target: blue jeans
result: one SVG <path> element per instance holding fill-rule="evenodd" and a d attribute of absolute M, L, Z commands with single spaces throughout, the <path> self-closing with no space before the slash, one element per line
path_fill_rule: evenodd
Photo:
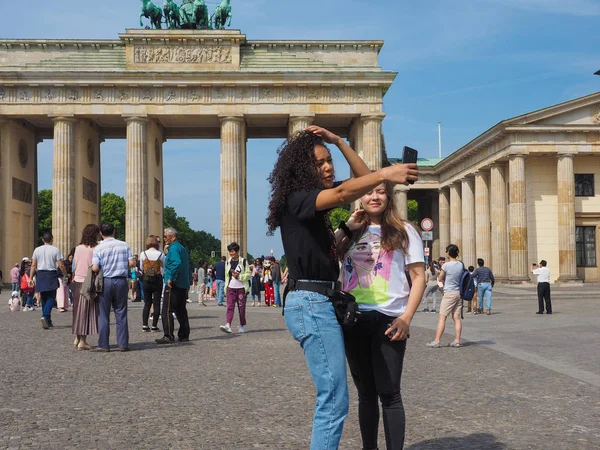
<path fill-rule="evenodd" d="M 274 281 L 273 283 L 275 299 L 275 305 L 278 306 L 282 306 L 281 303 L 281 296 L 280 292 L 281 282 L 276 282 Z"/>
<path fill-rule="evenodd" d="M 13 292 L 19 290 L 19 283 L 17 282 L 12 283 L 11 281 L 11 287 Z"/>
<path fill-rule="evenodd" d="M 486 309 L 491 311 L 492 305 L 492 287 L 491 283 L 480 283 L 477 285 L 478 293 L 478 308 L 483 311 L 483 300 L 484 294 L 486 299 Z"/>
<path fill-rule="evenodd" d="M 33 303 L 34 293 L 32 292 L 30 293 L 24 293 L 23 296 L 24 294 L 26 304 L 24 305 L 27 307 L 33 307 Z"/>
<path fill-rule="evenodd" d="M 347 416 L 349 403 L 344 342 L 342 330 L 336 318 L 332 303 L 326 296 L 308 291 L 294 291 L 287 294 L 284 318 L 291 335 L 301 344 L 316 390 L 317 398 L 314 411 L 312 436 L 310 450 L 337 449 L 341 438 L 344 422 Z"/>
<path fill-rule="evenodd" d="M 224 289 L 225 281 L 223 280 L 216 280 L 217 297 L 217 301 L 218 305 L 222 305 L 224 300 Z"/>
<path fill-rule="evenodd" d="M 51 291 L 40 292 L 42 311 L 42 317 L 45 318 L 48 323 L 51 323 L 51 314 L 56 302 L 56 289 Z"/>
<path fill-rule="evenodd" d="M 104 278 L 104 288 L 99 301 L 98 334 L 98 347 L 108 349 L 109 347 L 110 323 L 110 310 L 112 305 L 115 313 L 116 321 L 117 343 L 120 348 L 129 348 L 129 339 L 127 315 L 128 285 L 127 278 Z M 156 310 L 153 314 L 159 314 Z"/>

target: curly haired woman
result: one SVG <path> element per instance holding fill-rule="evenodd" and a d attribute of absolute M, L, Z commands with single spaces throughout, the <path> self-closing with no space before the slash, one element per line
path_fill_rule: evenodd
<path fill-rule="evenodd" d="M 348 410 L 348 392 L 343 334 L 328 296 L 338 285 L 339 269 L 333 234 L 327 214 L 332 208 L 353 202 L 383 182 L 387 181 L 404 184 L 419 177 L 416 164 L 397 165 L 372 172 L 357 154 L 338 136 L 320 127 L 311 126 L 285 142 L 278 151 L 279 157 L 269 178 L 271 193 L 267 221 L 269 234 L 280 228 L 289 270 L 288 294 L 284 304 L 284 317 L 291 334 L 301 345 L 316 389 L 317 399 L 314 412 L 311 450 L 337 449 Z M 334 183 L 334 165 L 326 143 L 337 145 L 356 177 L 342 183 Z"/>

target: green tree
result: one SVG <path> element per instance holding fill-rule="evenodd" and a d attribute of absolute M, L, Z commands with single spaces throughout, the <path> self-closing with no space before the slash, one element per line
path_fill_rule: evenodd
<path fill-rule="evenodd" d="M 334 209 L 329 213 L 329 218 L 333 229 L 337 229 L 341 221 L 346 221 L 349 219 L 351 212 L 350 214 L 349 208 L 343 207 L 338 207 Z"/>
<path fill-rule="evenodd" d="M 124 198 L 113 193 L 104 193 L 101 197 L 101 223 L 110 223 L 115 226 L 116 236 L 121 239 L 125 239 L 125 228 L 126 206 L 125 200 Z"/>
<path fill-rule="evenodd" d="M 415 200 L 408 200 L 408 221 L 412 222 L 418 226 L 419 225 L 419 221 L 418 202 Z"/>
<path fill-rule="evenodd" d="M 48 189 L 38 191 L 38 236 L 40 240 L 45 231 L 52 231 L 52 190 Z"/>

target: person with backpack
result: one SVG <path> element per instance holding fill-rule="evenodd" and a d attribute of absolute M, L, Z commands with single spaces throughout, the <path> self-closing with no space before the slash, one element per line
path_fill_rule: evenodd
<path fill-rule="evenodd" d="M 155 331 L 159 331 L 158 326 L 159 315 L 163 285 L 163 279 L 165 255 L 159 249 L 159 243 L 156 236 L 152 235 L 146 239 L 146 250 L 140 256 L 140 263 L 142 275 L 144 294 L 144 306 L 142 316 L 143 325 L 142 330 L 146 332 Z M 148 327 L 150 312 L 152 305 L 154 313 L 152 319 L 152 327 Z"/>
<path fill-rule="evenodd" d="M 220 327 L 221 331 L 230 334 L 232 333 L 231 326 L 235 310 L 235 305 L 238 304 L 238 309 L 240 325 L 238 329 L 239 333 L 245 333 L 246 317 L 245 313 L 246 309 L 247 296 L 250 289 L 249 281 L 250 279 L 250 269 L 247 260 L 239 255 L 240 247 L 235 241 L 227 246 L 230 257 L 227 261 L 225 268 L 225 289 L 227 309 L 226 314 L 226 325 Z"/>
<path fill-rule="evenodd" d="M 472 288 L 473 286 L 472 279 L 462 262 L 457 260 L 459 253 L 459 248 L 454 244 L 450 244 L 446 249 L 446 255 L 448 260 L 442 265 L 440 274 L 438 278 L 444 285 L 444 294 L 440 306 L 439 317 L 435 339 L 429 343 L 427 343 L 427 347 L 433 348 L 437 348 L 441 347 L 440 341 L 445 329 L 445 323 L 448 316 L 452 317 L 455 327 L 455 339 L 448 345 L 451 347 L 461 347 L 461 336 L 462 328 L 461 313 L 462 309 L 461 288 L 461 284 L 463 280 L 463 274 L 465 271 Z"/>

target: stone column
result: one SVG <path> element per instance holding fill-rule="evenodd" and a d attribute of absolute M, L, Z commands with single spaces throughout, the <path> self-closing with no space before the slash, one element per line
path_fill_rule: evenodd
<path fill-rule="evenodd" d="M 433 233 L 433 240 L 431 248 L 430 258 L 436 258 L 441 255 L 440 250 L 440 223 L 439 206 L 438 202 L 437 193 L 433 191 L 430 191 L 430 216 L 434 224 Z"/>
<path fill-rule="evenodd" d="M 246 205 L 244 191 L 244 182 L 245 178 L 244 167 L 244 159 L 245 121 L 243 116 L 225 116 L 220 118 L 221 126 L 221 208 L 222 224 L 221 228 L 222 254 L 227 255 L 227 247 L 231 242 L 236 242 L 240 245 L 241 253 L 246 254 L 247 250 L 247 244 L 244 240 L 245 231 L 244 226 L 244 221 Z"/>
<path fill-rule="evenodd" d="M 462 255 L 461 259 L 467 267 L 470 265 L 476 266 L 475 232 L 475 210 L 474 179 L 471 175 L 461 180 L 462 190 L 461 194 L 462 204 L 462 248 L 459 247 Z"/>
<path fill-rule="evenodd" d="M 510 223 L 510 259 L 509 280 L 512 282 L 521 282 L 530 280 L 528 273 L 527 222 L 526 187 L 525 174 L 525 157 L 522 155 L 512 155 L 509 160 L 509 187 L 510 213 L 509 217 Z"/>
<path fill-rule="evenodd" d="M 296 133 L 305 129 L 313 124 L 314 119 L 314 115 L 305 115 L 301 116 L 290 116 L 288 124 L 288 137 L 292 137 Z"/>
<path fill-rule="evenodd" d="M 507 203 L 505 173 L 504 166 L 500 164 L 493 164 L 490 168 L 490 186 L 491 190 L 490 213 L 492 234 L 491 237 L 491 268 L 496 279 L 501 282 L 508 281 L 508 263 L 509 259 L 508 248 L 507 215 Z"/>
<path fill-rule="evenodd" d="M 75 152 L 74 129 L 75 119 L 67 117 L 55 117 L 54 122 L 54 153 L 53 166 L 52 233 L 54 237 L 54 245 L 59 248 L 65 257 L 76 242 L 75 229 Z"/>
<path fill-rule="evenodd" d="M 558 194 L 558 228 L 559 260 L 559 276 L 558 281 L 565 282 L 577 280 L 576 261 L 575 218 L 575 206 L 573 154 L 559 154 L 557 166 Z"/>
<path fill-rule="evenodd" d="M 440 255 L 431 255 L 435 258 L 445 255 L 445 251 L 450 242 L 450 231 L 451 227 L 450 214 L 450 195 L 449 190 L 445 188 L 438 189 L 439 213 L 439 251 Z"/>
<path fill-rule="evenodd" d="M 456 182 L 450 185 L 450 244 L 454 244 L 458 246 L 460 251 L 461 259 L 462 261 L 462 216 L 461 187 L 460 182 Z"/>
<path fill-rule="evenodd" d="M 475 173 L 475 232 L 476 237 L 475 241 L 476 257 L 484 260 L 486 265 L 491 265 L 491 241 L 489 187 L 487 174 L 477 170 Z"/>
<path fill-rule="evenodd" d="M 375 113 L 377 114 L 361 115 L 362 133 L 362 144 L 359 154 L 367 165 L 372 170 L 376 170 L 382 168 L 382 122 L 385 116 L 383 113 Z"/>
<path fill-rule="evenodd" d="M 126 223 L 125 238 L 131 249 L 132 253 L 137 253 L 145 249 L 145 240 L 148 234 L 148 184 L 147 149 L 148 145 L 147 134 L 148 119 L 144 117 L 126 117 L 127 127 L 126 164 Z"/>
<path fill-rule="evenodd" d="M 395 203 L 395 207 L 399 213 L 401 218 L 404 220 L 408 220 L 408 192 L 409 188 L 405 186 L 398 185 L 394 187 Z"/>

